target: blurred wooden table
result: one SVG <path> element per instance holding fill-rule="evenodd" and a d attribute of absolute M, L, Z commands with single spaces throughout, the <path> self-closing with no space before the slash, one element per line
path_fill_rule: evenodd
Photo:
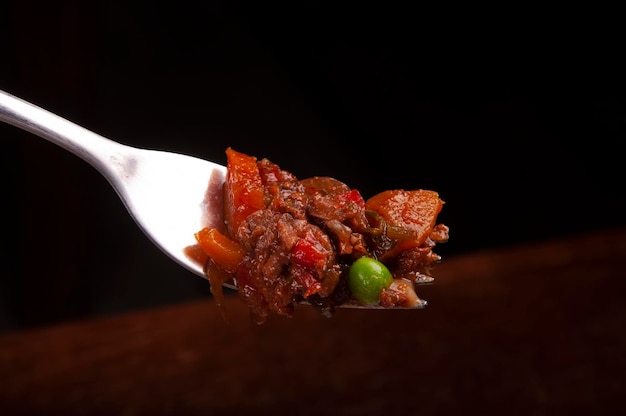
<path fill-rule="evenodd" d="M 419 294 L 431 302 L 423 311 L 340 311 L 330 320 L 305 307 L 297 309 L 295 318 L 272 317 L 265 325 L 252 325 L 247 310 L 235 297 L 226 301 L 226 323 L 211 300 L 0 335 L 0 415 L 28 414 L 105 415 L 281 414 L 300 415 L 448 414 L 471 411 L 495 415 L 614 414 L 623 403 L 626 392 L 626 228 L 563 239 L 448 258 L 436 269 L 436 284 L 419 289 Z"/>

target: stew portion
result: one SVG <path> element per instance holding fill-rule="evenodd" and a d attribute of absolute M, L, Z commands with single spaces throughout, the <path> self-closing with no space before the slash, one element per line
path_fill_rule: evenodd
<path fill-rule="evenodd" d="M 238 287 L 238 295 L 247 304 L 256 323 L 264 323 L 271 313 L 293 317 L 295 304 L 305 301 L 327 316 L 332 316 L 337 306 L 348 304 L 367 304 L 385 308 L 415 308 L 424 304 L 415 293 L 415 283 L 431 281 L 432 267 L 442 259 L 433 252 L 434 245 L 448 241 L 448 227 L 436 221 L 444 203 L 436 192 L 427 190 L 388 190 L 365 200 L 359 191 L 334 178 L 314 177 L 301 180 L 265 158 L 261 160 L 228 148 L 226 177 L 223 187 L 224 228 L 201 229 L 194 235 L 206 257 L 204 269 L 218 304 L 222 298 L 222 284 L 228 281 Z"/>

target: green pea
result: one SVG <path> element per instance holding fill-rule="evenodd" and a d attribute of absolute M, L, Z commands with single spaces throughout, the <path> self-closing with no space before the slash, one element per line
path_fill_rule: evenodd
<path fill-rule="evenodd" d="M 350 268 L 348 278 L 349 288 L 355 298 L 363 303 L 370 304 L 379 302 L 380 295 L 381 291 L 392 283 L 393 279 L 390 271 L 384 264 L 377 260 L 369 257 L 361 257 L 354 262 Z"/>

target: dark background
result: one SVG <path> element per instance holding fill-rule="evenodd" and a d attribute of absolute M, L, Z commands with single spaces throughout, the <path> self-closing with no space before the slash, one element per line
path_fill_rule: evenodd
<path fill-rule="evenodd" d="M 618 68 L 620 35 L 611 25 L 584 14 L 575 19 L 541 10 L 437 10 L 433 8 L 399 9 L 389 6 L 350 8 L 310 1 L 278 6 L 219 1 L 197 3 L 70 1 L 39 3 L 8 1 L 0 10 L 0 87 L 111 139 L 131 145 L 181 152 L 223 163 L 226 147 L 271 160 L 302 178 L 314 175 L 334 176 L 367 195 L 394 188 L 423 188 L 437 190 L 446 202 L 440 221 L 451 227 L 450 242 L 437 249 L 445 257 L 624 225 L 623 154 L 621 148 L 625 132 L 626 99 Z M 105 179 L 83 161 L 44 140 L 7 125 L 1 125 L 4 223 L 0 294 L 0 330 L 7 331 L 209 297 L 209 283 L 186 272 L 158 251 L 140 232 Z"/>

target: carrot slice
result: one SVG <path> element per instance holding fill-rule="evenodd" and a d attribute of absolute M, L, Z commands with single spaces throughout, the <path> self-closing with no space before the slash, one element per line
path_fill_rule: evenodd
<path fill-rule="evenodd" d="M 231 237 L 235 235 L 239 225 L 252 213 L 260 209 L 264 208 L 264 191 L 258 167 L 256 158 L 236 151 L 231 148 L 226 149 L 227 161 L 227 172 L 224 192 L 225 196 L 224 201 L 224 213 L 227 229 Z"/>
<path fill-rule="evenodd" d="M 370 198 L 366 202 L 366 209 L 378 212 L 385 220 L 389 224 L 395 226 L 404 227 L 414 232 L 414 238 L 402 242 L 400 246 L 396 248 L 396 252 L 421 245 L 426 239 L 435 225 L 438 216 L 442 208 L 444 203 L 439 197 L 439 193 L 428 190 L 414 190 L 410 191 L 402 190 L 389 190 L 378 194 Z"/>
<path fill-rule="evenodd" d="M 195 233 L 195 237 L 203 251 L 220 267 L 224 270 L 230 273 L 236 272 L 238 267 L 242 260 L 244 255 L 244 251 L 240 244 L 223 235 L 216 229 L 203 228 L 199 232 Z"/>

